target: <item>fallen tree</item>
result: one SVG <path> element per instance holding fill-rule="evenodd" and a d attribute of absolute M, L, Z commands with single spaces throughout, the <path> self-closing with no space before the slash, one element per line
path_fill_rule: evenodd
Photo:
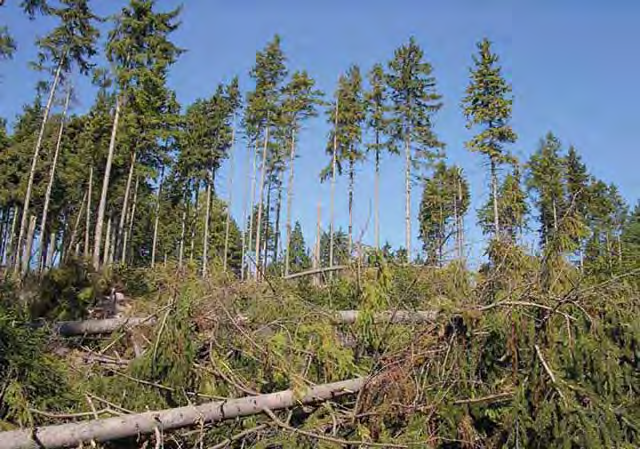
<path fill-rule="evenodd" d="M 4 432 L 0 432 L 0 446 L 5 449 L 55 448 L 74 447 L 86 442 L 103 442 L 152 433 L 157 429 L 162 431 L 171 430 L 263 413 L 267 410 L 271 411 L 320 402 L 359 392 L 365 386 L 366 378 L 356 378 L 343 381 L 315 386 L 308 389 L 306 393 L 301 397 L 292 390 L 288 390 L 267 394 L 206 403 L 198 406 L 189 406 L 95 420 Z"/>
<path fill-rule="evenodd" d="M 64 337 L 106 334 L 121 330 L 143 325 L 153 325 L 158 321 L 154 316 L 146 317 L 115 318 L 56 322 L 51 327 L 54 333 Z M 396 311 L 385 311 L 373 314 L 373 319 L 375 323 L 416 324 L 435 321 L 438 311 L 416 311 L 398 310 Z M 348 324 L 354 324 L 363 312 L 356 310 L 342 310 L 328 313 L 333 323 L 337 325 Z M 237 322 L 247 321 L 245 317 L 238 317 Z M 37 323 L 38 328 L 45 325 Z"/>

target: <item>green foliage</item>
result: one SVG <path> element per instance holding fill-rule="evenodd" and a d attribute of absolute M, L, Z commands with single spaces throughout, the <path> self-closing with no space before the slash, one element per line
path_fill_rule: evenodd
<path fill-rule="evenodd" d="M 4 27 L 0 27 L 0 60 L 5 59 L 10 59 L 13 55 L 16 49 L 16 45 L 14 40 L 11 35 L 10 35 L 6 26 L 2 26 Z"/>

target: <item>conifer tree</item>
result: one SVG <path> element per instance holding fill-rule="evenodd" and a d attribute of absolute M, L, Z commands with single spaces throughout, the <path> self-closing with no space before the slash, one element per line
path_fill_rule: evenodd
<path fill-rule="evenodd" d="M 511 87 L 502 75 L 498 56 L 492 52 L 490 41 L 486 38 L 477 44 L 478 54 L 473 56 L 474 67 L 470 70 L 471 74 L 471 80 L 462 103 L 464 114 L 467 119 L 467 128 L 480 127 L 480 132 L 465 144 L 472 151 L 476 151 L 488 157 L 490 165 L 491 187 L 492 194 L 494 229 L 495 238 L 500 238 L 500 218 L 498 200 L 498 168 L 507 158 L 509 153 L 504 150 L 505 145 L 516 141 L 517 137 L 510 124 L 513 100 L 511 94 Z"/>
<path fill-rule="evenodd" d="M 567 204 L 568 213 L 572 215 L 577 222 L 580 223 L 584 234 L 586 233 L 587 220 L 589 197 L 589 176 L 586 167 L 574 146 L 570 146 L 567 154 L 564 160 L 564 182 L 566 186 Z M 583 259 L 584 245 L 584 236 L 575 234 L 570 236 L 579 254 L 579 259 L 582 263 Z"/>
<path fill-rule="evenodd" d="M 376 249 L 380 249 L 380 221 L 379 217 L 380 201 L 380 161 L 382 154 L 385 150 L 391 152 L 395 149 L 385 140 L 388 133 L 389 120 L 388 115 L 389 110 L 388 97 L 389 94 L 383 66 L 380 64 L 375 64 L 368 75 L 370 88 L 365 94 L 367 114 L 367 127 L 373 134 L 373 140 L 367 144 L 367 151 L 373 153 L 375 163 L 374 210 L 374 228 Z M 398 154 L 396 149 L 393 153 Z"/>
<path fill-rule="evenodd" d="M 124 103 L 129 103 L 133 114 L 144 114 L 144 100 L 148 99 L 144 94 L 145 88 L 151 87 L 151 90 L 163 85 L 169 66 L 173 64 L 182 51 L 169 40 L 169 35 L 179 27 L 175 20 L 181 11 L 177 9 L 167 12 L 155 12 L 155 0 L 131 0 L 116 18 L 115 28 L 109 33 L 109 41 L 107 45 L 107 58 L 115 67 L 115 76 L 118 90 L 113 118 L 111 135 L 96 220 L 93 257 L 94 268 L 99 269 L 102 243 L 102 233 L 107 203 L 107 197 L 120 117 Z"/>
<path fill-rule="evenodd" d="M 24 260 L 24 266 L 28 266 L 30 255 L 26 253 L 22 254 L 23 239 L 26 231 L 34 179 L 46 126 L 60 79 L 69 74 L 73 68 L 77 67 L 81 74 L 87 74 L 92 67 L 90 59 L 96 52 L 95 46 L 99 33 L 93 22 L 98 19 L 91 11 L 87 0 L 60 0 L 61 7 L 53 8 L 47 7 L 47 11 L 59 20 L 59 24 L 46 36 L 37 41 L 40 48 L 38 66 L 42 70 L 49 72 L 53 76 L 46 105 L 43 111 L 42 121 L 36 142 L 26 187 L 16 248 L 16 252 L 14 268 L 17 272 L 22 256 Z M 22 5 L 31 12 L 45 7 L 38 2 Z"/>
<path fill-rule="evenodd" d="M 13 55 L 16 49 L 16 45 L 14 40 L 7 30 L 9 29 L 5 26 L 0 28 L 0 60 L 6 59 L 10 59 Z"/>
<path fill-rule="evenodd" d="M 294 272 L 303 271 L 311 267 L 311 259 L 305 242 L 304 237 L 300 223 L 297 220 L 291 233 L 290 247 L 290 257 L 289 261 L 290 265 L 290 271 Z"/>
<path fill-rule="evenodd" d="M 394 57 L 388 64 L 387 82 L 390 90 L 391 106 L 389 129 L 390 138 L 395 148 L 402 145 L 405 156 L 405 241 L 408 264 L 411 260 L 411 195 L 412 167 L 432 162 L 441 155 L 439 151 L 445 146 L 437 138 L 433 129 L 433 118 L 442 106 L 441 97 L 437 92 L 435 79 L 432 66 L 424 60 L 423 51 L 413 38 L 406 44 L 395 50 Z"/>

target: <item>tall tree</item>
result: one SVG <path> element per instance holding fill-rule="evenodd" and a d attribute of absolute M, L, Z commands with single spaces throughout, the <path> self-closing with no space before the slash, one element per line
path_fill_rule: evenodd
<path fill-rule="evenodd" d="M 49 8 L 49 12 L 59 20 L 59 24 L 46 36 L 38 40 L 39 56 L 38 67 L 52 74 L 53 79 L 50 85 L 49 95 L 44 110 L 40 129 L 33 154 L 31 168 L 28 176 L 16 249 L 15 270 L 19 268 L 23 240 L 26 230 L 34 178 L 47 122 L 51 109 L 59 81 L 72 70 L 74 66 L 83 74 L 87 74 L 92 67 L 90 59 L 96 52 L 95 46 L 99 33 L 93 24 L 98 19 L 91 11 L 88 4 L 88 0 L 61 0 L 61 7 L 55 8 Z M 24 258 L 28 261 L 31 255 L 25 253 Z"/>
<path fill-rule="evenodd" d="M 375 174 L 374 199 L 374 228 L 376 249 L 380 250 L 380 220 L 379 216 L 380 202 L 380 162 L 382 154 L 385 150 L 398 154 L 394 149 L 385 139 L 388 132 L 389 121 L 388 114 L 389 110 L 388 97 L 388 90 L 385 77 L 384 69 L 381 64 L 375 64 L 368 75 L 370 88 L 365 94 L 367 117 L 366 123 L 367 127 L 373 134 L 373 140 L 366 145 L 367 151 L 374 154 Z"/>
<path fill-rule="evenodd" d="M 107 47 L 107 57 L 110 63 L 115 66 L 115 75 L 118 91 L 113 119 L 111 135 L 96 220 L 93 257 L 94 268 L 99 269 L 102 241 L 102 236 L 113 157 L 115 149 L 120 115 L 124 104 L 129 103 L 134 113 L 145 114 L 146 110 L 135 110 L 137 106 L 144 105 L 144 88 L 150 86 L 162 86 L 169 66 L 173 64 L 182 51 L 169 40 L 169 35 L 179 27 L 176 20 L 181 10 L 177 9 L 167 12 L 155 12 L 155 0 L 132 0 L 116 18 L 115 28 L 110 32 Z"/>
<path fill-rule="evenodd" d="M 476 151 L 488 157 L 490 165 L 491 187 L 493 207 L 494 233 L 496 238 L 500 238 L 500 220 L 498 200 L 498 166 L 508 158 L 508 152 L 503 148 L 506 144 L 516 142 L 517 136 L 510 124 L 513 101 L 511 94 L 511 87 L 503 77 L 499 63 L 499 58 L 492 50 L 490 41 L 486 38 L 477 44 L 478 54 L 473 56 L 474 67 L 470 69 L 471 75 L 471 80 L 462 103 L 464 114 L 467 119 L 467 128 L 479 128 L 480 132 L 465 144 L 472 151 Z"/>
<path fill-rule="evenodd" d="M 411 195 L 412 167 L 418 166 L 425 162 L 429 163 L 439 156 L 444 144 L 437 139 L 433 129 L 433 118 L 442 106 L 441 97 L 437 92 L 435 79 L 432 66 L 424 60 L 423 51 L 412 37 L 407 44 L 400 47 L 394 53 L 394 57 L 388 64 L 387 82 L 390 90 L 391 106 L 389 129 L 391 141 L 396 148 L 400 145 L 404 146 L 405 160 L 405 241 L 408 263 L 411 259 Z"/>
<path fill-rule="evenodd" d="M 294 171 L 296 155 L 296 140 L 304 121 L 317 115 L 316 106 L 320 104 L 322 92 L 314 88 L 316 82 L 305 72 L 305 71 L 294 73 L 283 91 L 284 95 L 282 111 L 282 117 L 285 133 L 290 140 L 290 152 L 288 157 L 289 173 L 287 184 L 287 206 L 285 256 L 285 275 L 289 274 L 291 261 L 291 247 L 292 231 L 291 227 L 292 215 L 292 206 L 294 187 Z"/>
<path fill-rule="evenodd" d="M 364 153 L 360 147 L 362 140 L 363 125 L 365 118 L 365 105 L 363 97 L 362 77 L 358 66 L 352 66 L 345 75 L 340 77 L 336 94 L 337 102 L 327 113 L 328 120 L 337 122 L 335 129 L 331 131 L 327 144 L 327 153 L 331 155 L 331 164 L 324 169 L 322 175 L 323 179 L 327 178 L 329 174 L 333 172 L 334 142 L 335 146 L 335 159 L 337 173 L 341 175 L 346 164 L 348 172 L 348 201 L 349 215 L 348 238 L 348 250 L 351 255 L 353 243 L 353 206 L 356 164 L 364 158 Z"/>

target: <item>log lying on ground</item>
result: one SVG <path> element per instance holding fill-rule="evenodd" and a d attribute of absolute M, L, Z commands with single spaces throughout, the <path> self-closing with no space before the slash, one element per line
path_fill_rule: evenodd
<path fill-rule="evenodd" d="M 59 322 L 52 325 L 54 332 L 61 336 L 68 337 L 74 336 L 108 334 L 121 329 L 125 329 L 142 325 L 152 325 L 156 323 L 155 317 L 130 317 L 128 318 L 116 318 L 97 320 L 71 321 Z M 375 323 L 384 323 L 389 322 L 397 324 L 416 324 L 434 321 L 438 315 L 438 311 L 415 311 L 399 310 L 397 311 L 385 311 L 374 314 L 373 318 Z M 334 324 L 354 324 L 362 312 L 355 310 L 343 310 L 329 313 Z M 238 321 L 243 322 L 247 320 L 239 316 Z"/>
<path fill-rule="evenodd" d="M 201 405 L 176 408 L 81 422 L 4 432 L 0 432 L 0 447 L 6 449 L 75 447 L 86 442 L 103 442 L 152 433 L 157 429 L 165 431 L 199 425 L 203 422 L 212 423 L 229 419 L 263 413 L 264 409 L 277 410 L 300 405 L 316 403 L 359 392 L 365 386 L 366 378 L 357 378 L 349 380 L 310 387 L 303 397 L 297 396 L 292 389 L 274 393 L 207 403 Z"/>
<path fill-rule="evenodd" d="M 336 265 L 338 266 L 319 268 L 305 271 L 291 274 L 290 274 L 282 278 L 286 280 L 290 280 L 302 277 L 331 272 L 343 270 L 350 267 L 347 265 Z"/>

